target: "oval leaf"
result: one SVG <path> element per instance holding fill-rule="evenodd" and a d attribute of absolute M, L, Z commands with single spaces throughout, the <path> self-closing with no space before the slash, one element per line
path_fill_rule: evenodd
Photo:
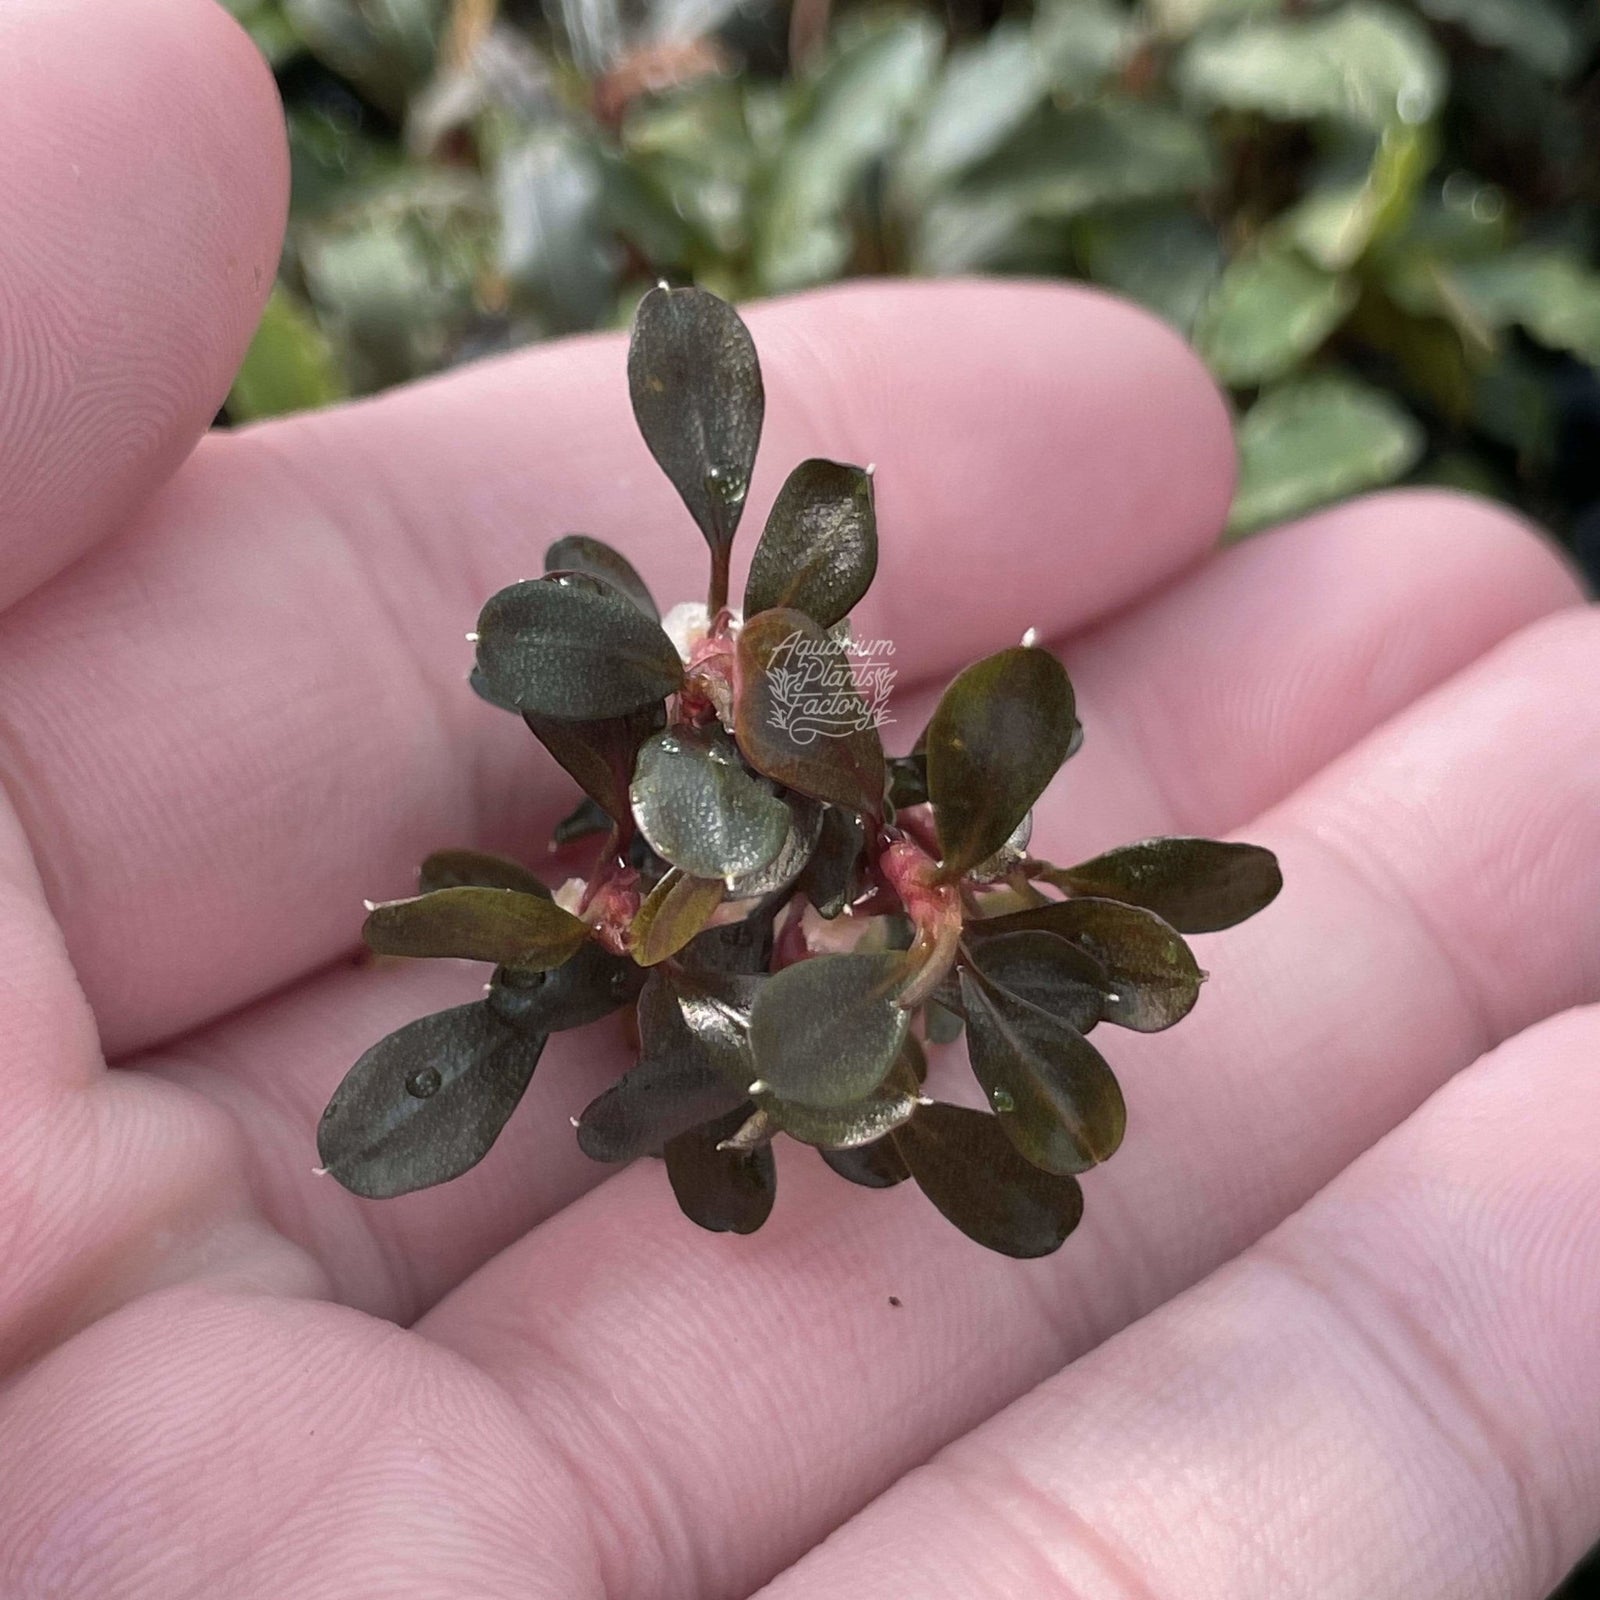
<path fill-rule="evenodd" d="M 762 428 L 764 395 L 758 359 L 749 332 L 733 307 L 705 290 L 654 288 L 638 303 L 628 355 L 628 376 L 633 412 L 648 449 L 676 489 L 713 550 L 726 552 L 742 514 Z"/>
<path fill-rule="evenodd" d="M 819 915 L 826 919 L 837 917 L 857 896 L 858 866 L 865 843 L 865 830 L 855 814 L 833 806 L 823 807 L 822 825 L 816 844 L 799 881 L 799 886 Z"/>
<path fill-rule="evenodd" d="M 663 1148 L 667 1143 L 708 1120 L 724 1116 L 746 1103 L 746 1095 L 717 1070 L 685 1023 L 675 993 L 659 971 L 651 974 L 638 1004 L 641 1057 L 637 1065 L 591 1103 L 578 1119 L 578 1145 L 594 1160 L 624 1163 Z"/>
<path fill-rule="evenodd" d="M 750 899 L 777 894 L 793 885 L 809 862 L 821 836 L 825 812 L 831 809 L 796 792 L 792 792 L 782 801 L 789 815 L 784 841 L 776 855 L 765 866 L 728 880 L 729 899 Z"/>
<path fill-rule="evenodd" d="M 908 1120 L 918 1108 L 919 1098 L 912 1088 L 897 1082 L 880 1084 L 869 1096 L 843 1107 L 821 1109 L 763 1094 L 754 1097 L 758 1108 L 765 1112 L 772 1126 L 799 1141 L 815 1147 L 834 1150 L 855 1148 L 878 1141 Z"/>
<path fill-rule="evenodd" d="M 1204 976 L 1180 934 L 1151 911 L 1111 900 L 1085 897 L 1053 903 L 967 924 L 965 934 L 976 954 L 979 941 L 1024 929 L 1043 929 L 1069 939 L 1104 968 L 1109 986 L 1102 1010 L 1103 1019 L 1137 1031 L 1154 1032 L 1172 1026 L 1190 1011 L 1197 999 Z"/>
<path fill-rule="evenodd" d="M 790 830 L 790 809 L 746 770 L 732 741 L 719 729 L 702 732 L 676 727 L 646 739 L 639 751 L 630 796 L 634 819 L 649 845 L 662 859 L 697 877 L 732 881 L 767 866 L 783 847 Z"/>
<path fill-rule="evenodd" d="M 892 952 L 872 955 L 848 954 L 817 956 L 785 968 L 766 983 L 751 1012 L 749 1039 L 757 1073 L 765 1092 L 810 1108 L 838 1108 L 866 1098 L 884 1081 L 894 1065 L 906 1033 L 909 1016 L 893 999 L 907 977 L 904 955 Z"/>
<path fill-rule="evenodd" d="M 739 974 L 724 972 L 692 972 L 679 970 L 673 974 L 672 985 L 683 1022 L 703 1052 L 728 1083 L 739 1088 L 741 1098 L 749 1098 L 749 1087 L 756 1075 L 749 1039 L 750 1015 L 758 995 L 769 980 L 765 974 Z"/>
<path fill-rule="evenodd" d="M 487 1001 L 508 1021 L 544 1034 L 578 1028 L 602 1018 L 635 1000 L 647 976 L 633 960 L 613 954 L 593 940 L 585 940 L 576 953 L 561 965 L 547 972 L 502 968 L 495 973 Z"/>
<path fill-rule="evenodd" d="M 465 849 L 448 849 L 435 852 L 425 859 L 419 870 L 418 894 L 426 895 L 440 889 L 459 887 L 478 887 L 508 889 L 549 899 L 552 892 L 532 871 L 514 860 L 491 853 Z"/>
<path fill-rule="evenodd" d="M 604 542 L 581 534 L 570 534 L 554 542 L 545 553 L 544 568 L 546 574 L 559 571 L 578 571 L 597 577 L 625 596 L 652 620 L 659 620 L 659 611 L 646 584 L 625 557 Z"/>
<path fill-rule="evenodd" d="M 751 1109 L 747 1104 L 720 1118 L 716 1119 L 667 1142 L 664 1151 L 667 1174 L 680 1209 L 691 1221 L 711 1231 L 747 1234 L 758 1230 L 770 1213 L 775 1195 L 776 1169 L 770 1144 L 746 1150 L 717 1148 L 741 1129 Z"/>
<path fill-rule="evenodd" d="M 886 775 L 881 743 L 872 714 L 855 687 L 849 664 L 837 643 L 802 612 L 779 608 L 763 612 L 745 624 L 738 642 L 738 693 L 734 728 L 744 756 L 756 770 L 790 788 L 851 812 L 882 816 Z"/>
<path fill-rule="evenodd" d="M 1014 1258 L 1028 1259 L 1050 1255 L 1072 1233 L 1082 1216 L 1082 1191 L 1075 1178 L 1045 1172 L 1023 1159 L 992 1116 L 960 1106 L 934 1104 L 921 1107 L 916 1116 L 890 1136 L 897 1151 L 928 1200 L 963 1233 L 987 1248 Z"/>
<path fill-rule="evenodd" d="M 660 880 L 641 905 L 631 927 L 633 959 L 641 966 L 650 967 L 675 954 L 704 929 L 726 894 L 721 880 L 695 878 L 674 867 Z"/>
<path fill-rule="evenodd" d="M 1185 837 L 1150 839 L 1116 849 L 1070 868 L 1052 868 L 1037 875 L 1069 893 L 1120 901 L 1153 911 L 1181 934 L 1193 934 L 1221 930 L 1245 920 L 1268 905 L 1282 888 L 1282 875 L 1274 853 L 1255 845 Z"/>
<path fill-rule="evenodd" d="M 967 950 L 966 958 L 989 987 L 1000 989 L 1053 1015 L 1080 1033 L 1090 1032 L 1100 1019 L 1109 978 L 1099 963 L 1065 938 L 1039 928 L 989 938 Z"/>
<path fill-rule="evenodd" d="M 875 575 L 878 555 L 871 475 L 859 467 L 813 458 L 796 467 L 780 490 L 752 559 L 743 602 L 746 619 L 775 606 L 801 611 L 825 630 L 846 616 L 866 593 Z"/>
<path fill-rule="evenodd" d="M 554 758 L 613 822 L 620 823 L 630 820 L 629 789 L 639 749 L 645 740 L 661 728 L 665 720 L 663 705 L 654 703 L 641 710 L 618 717 L 587 720 L 576 720 L 523 712 L 524 722 Z"/>
<path fill-rule="evenodd" d="M 877 1142 L 847 1149 L 820 1149 L 819 1153 L 830 1168 L 849 1181 L 860 1186 L 878 1189 L 890 1188 L 910 1177 L 910 1172 L 890 1137 Z"/>
<path fill-rule="evenodd" d="M 961 972 L 961 989 L 967 1017 L 968 1051 L 974 1073 L 988 1097 L 1004 1132 L 1029 1162 L 1049 1172 L 1075 1175 L 1109 1158 L 1121 1143 L 1126 1123 L 1125 1103 L 1114 1075 L 1094 1046 L 1069 1024 L 1005 990 L 988 986 L 970 970 Z"/>
<path fill-rule="evenodd" d="M 369 912 L 361 933 L 369 947 L 379 954 L 491 961 L 502 966 L 539 970 L 558 966 L 572 956 L 587 936 L 587 926 L 547 898 L 508 889 L 465 886 L 438 890 L 418 897 L 379 904 Z"/>
<path fill-rule="evenodd" d="M 1018 646 L 991 655 L 964 670 L 944 693 L 927 730 L 928 787 L 944 856 L 943 877 L 954 878 L 994 855 L 1008 840 L 1070 752 L 1078 729 L 1073 692 L 1064 667 L 1045 649 Z"/>
<path fill-rule="evenodd" d="M 488 691 L 496 703 L 545 716 L 581 720 L 619 717 L 659 702 L 682 684 L 682 663 L 673 644 L 657 623 L 623 597 L 597 584 L 536 578 L 513 585 L 492 596 L 478 617 L 477 661 Z"/>
<path fill-rule="evenodd" d="M 510 1028 L 480 1002 L 424 1017 L 394 1032 L 366 1052 L 348 1073 L 325 1110 L 317 1131 L 320 1162 L 346 1189 L 369 1198 L 388 1198 L 448 1181 L 473 1167 L 487 1152 L 527 1088 L 545 1041 Z"/>

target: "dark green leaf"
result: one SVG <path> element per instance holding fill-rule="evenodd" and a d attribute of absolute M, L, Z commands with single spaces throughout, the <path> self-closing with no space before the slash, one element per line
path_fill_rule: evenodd
<path fill-rule="evenodd" d="M 865 841 L 865 830 L 855 814 L 829 805 L 823 808 L 821 831 L 813 852 L 799 880 L 799 887 L 822 918 L 831 920 L 857 897 L 857 868 Z"/>
<path fill-rule="evenodd" d="M 646 740 L 640 748 L 630 794 L 634 817 L 642 834 L 660 857 L 695 877 L 731 881 L 767 866 L 783 846 L 790 831 L 790 809 L 745 769 L 734 742 L 718 728 L 703 731 L 675 727 Z"/>
<path fill-rule="evenodd" d="M 518 710 L 516 705 L 498 696 L 490 686 L 481 669 L 475 664 L 468 674 L 468 683 L 474 694 L 480 699 L 496 708 L 516 714 Z"/>
<path fill-rule="evenodd" d="M 549 1033 L 581 1027 L 602 1018 L 631 1002 L 641 989 L 646 975 L 633 960 L 613 954 L 593 940 L 586 940 L 569 960 L 547 972 L 502 968 L 494 976 L 488 1002 L 507 1020 L 527 1030 Z"/>
<path fill-rule="evenodd" d="M 684 1024 L 719 1073 L 745 1097 L 756 1075 L 749 1039 L 750 1014 L 763 987 L 771 981 L 765 974 L 678 971 L 673 974 L 672 983 Z"/>
<path fill-rule="evenodd" d="M 873 714 L 856 689 L 848 662 L 836 643 L 802 612 L 777 608 L 763 612 L 745 624 L 738 643 L 739 692 L 736 708 L 736 734 L 745 757 L 759 771 L 790 788 L 850 811 L 880 817 L 884 803 L 885 771 L 882 750 Z"/>
<path fill-rule="evenodd" d="M 961 987 L 967 1018 L 968 1050 L 973 1069 L 1006 1134 L 1029 1163 L 1057 1174 L 1079 1173 L 1110 1157 L 1121 1142 L 1126 1122 L 1125 1104 L 1113 1073 L 1093 1045 L 1067 1022 L 1003 989 L 986 984 L 972 971 L 962 970 Z"/>
<path fill-rule="evenodd" d="M 1054 903 L 966 924 L 966 937 L 976 952 L 979 941 L 1024 929 L 1043 929 L 1073 941 L 1105 969 L 1110 987 L 1102 1013 L 1103 1019 L 1137 1031 L 1157 1032 L 1178 1022 L 1194 1005 L 1204 976 L 1184 941 L 1172 927 L 1150 911 L 1111 900 L 1085 897 Z"/>
<path fill-rule="evenodd" d="M 952 879 L 991 856 L 1004 845 L 1069 754 L 1078 729 L 1072 686 L 1056 657 L 1041 649 L 1019 645 L 996 653 L 963 670 L 942 697 L 927 730 L 928 784 L 944 855 L 943 876 Z"/>
<path fill-rule="evenodd" d="M 586 794 L 572 812 L 555 824 L 551 834 L 552 843 L 559 848 L 592 835 L 609 833 L 613 819 L 594 799 Z"/>
<path fill-rule="evenodd" d="M 751 1109 L 746 1105 L 669 1141 L 664 1150 L 668 1178 L 681 1210 L 691 1221 L 711 1231 L 747 1234 L 758 1230 L 770 1213 L 775 1195 L 776 1169 L 770 1146 L 763 1145 L 748 1151 L 718 1149 L 719 1143 L 736 1135 Z"/>
<path fill-rule="evenodd" d="M 911 1117 L 919 1103 L 914 1083 L 908 1086 L 897 1081 L 883 1083 L 860 1100 L 844 1106 L 822 1109 L 763 1094 L 754 1098 L 774 1128 L 799 1141 L 819 1148 L 836 1149 L 856 1148 L 880 1140 Z"/>
<path fill-rule="evenodd" d="M 519 1033 L 479 1002 L 424 1017 L 394 1032 L 365 1053 L 349 1072 L 324 1111 L 317 1133 L 320 1162 L 346 1189 L 369 1198 L 385 1198 L 442 1183 L 470 1169 L 485 1155 L 524 1093 L 545 1041 Z"/>
<path fill-rule="evenodd" d="M 766 1092 L 808 1107 L 837 1108 L 867 1097 L 889 1075 L 907 1032 L 908 1015 L 893 998 L 907 977 L 904 959 L 896 953 L 823 955 L 799 962 L 772 976 L 752 1008 L 749 1038 L 758 1076 Z"/>
<path fill-rule="evenodd" d="M 664 724 L 664 708 L 656 702 L 639 711 L 618 717 L 589 720 L 573 720 L 523 712 L 524 722 L 556 760 L 610 819 L 620 823 L 630 817 L 629 789 L 640 745 Z"/>
<path fill-rule="evenodd" d="M 597 577 L 628 598 L 645 614 L 653 620 L 659 620 L 659 611 L 647 586 L 628 560 L 605 542 L 580 534 L 570 534 L 554 542 L 545 553 L 544 572 L 577 571 Z"/>
<path fill-rule="evenodd" d="M 1101 1018 L 1104 992 L 1110 983 L 1103 967 L 1077 946 L 1057 934 L 1040 929 L 1027 929 L 977 942 L 966 957 L 985 982 L 1047 1012 L 1080 1033 L 1089 1032 Z"/>
<path fill-rule="evenodd" d="M 686 1025 L 671 986 L 659 971 L 652 972 L 639 1000 L 640 1059 L 637 1065 L 590 1104 L 578 1121 L 578 1143 L 587 1155 L 598 1161 L 625 1162 L 659 1149 L 707 1120 L 724 1116 L 746 1103 L 746 1095 L 717 1070 Z"/>
<path fill-rule="evenodd" d="M 935 1104 L 921 1107 L 913 1119 L 890 1135 L 897 1151 L 926 1196 L 946 1218 L 968 1236 L 989 1249 L 1024 1260 L 1048 1255 L 1059 1247 L 1082 1219 L 1082 1191 L 1075 1178 L 1045 1172 L 1025 1160 L 1006 1136 L 996 1118 L 964 1107 Z"/>
<path fill-rule="evenodd" d="M 890 780 L 889 800 L 891 804 L 898 812 L 928 802 L 926 750 L 917 750 L 908 755 L 888 758 L 887 764 Z"/>
<path fill-rule="evenodd" d="M 628 360 L 628 376 L 634 415 L 648 448 L 678 492 L 714 551 L 727 551 L 743 511 L 762 426 L 764 395 L 757 354 L 747 329 L 732 306 L 702 289 L 657 287 L 643 297 L 636 312 Z"/>
<path fill-rule="evenodd" d="M 546 897 L 508 889 L 462 886 L 377 905 L 369 913 L 361 933 L 367 945 L 379 954 L 492 961 L 507 966 L 541 971 L 559 965 L 575 953 L 589 931 L 582 922 Z"/>
<path fill-rule="evenodd" d="M 878 1189 L 890 1188 L 910 1177 L 910 1172 L 890 1137 L 854 1148 L 836 1150 L 824 1148 L 818 1150 L 827 1165 L 842 1177 L 860 1186 Z"/>
<path fill-rule="evenodd" d="M 720 880 L 695 878 L 674 867 L 665 875 L 645 899 L 632 925 L 633 957 L 640 966 L 653 966 L 680 950 L 703 929 L 724 898 L 726 889 Z"/>
<path fill-rule="evenodd" d="M 760 974 L 768 971 L 772 950 L 775 918 L 781 907 L 773 902 L 755 908 L 740 921 L 715 925 L 697 935 L 683 950 L 679 958 L 681 966 L 692 973 Z"/>
<path fill-rule="evenodd" d="M 620 717 L 658 703 L 682 684 L 682 665 L 676 650 L 659 625 L 624 597 L 593 580 L 547 579 L 524 580 L 498 592 L 485 604 L 478 621 L 477 661 L 493 701 L 545 716 L 581 720 Z"/>
<path fill-rule="evenodd" d="M 869 589 L 877 567 L 877 539 L 871 475 L 861 468 L 821 459 L 810 459 L 795 468 L 779 492 L 754 555 L 744 597 L 745 618 L 776 606 L 801 611 L 826 630 L 847 615 Z"/>
<path fill-rule="evenodd" d="M 824 815 L 829 808 L 797 792 L 790 792 L 783 802 L 789 815 L 784 841 L 776 855 L 764 866 L 738 876 L 728 882 L 728 898 L 742 900 L 774 895 L 789 888 L 797 880 L 812 856 L 822 832 Z"/>
<path fill-rule="evenodd" d="M 439 889 L 473 886 L 514 890 L 548 899 L 551 891 L 534 873 L 516 861 L 494 854 L 466 849 L 448 849 L 435 852 L 426 859 L 419 870 L 418 892 L 423 896 Z"/>
<path fill-rule="evenodd" d="M 1194 934 L 1224 929 L 1247 919 L 1273 901 L 1283 885 L 1276 857 L 1264 848 L 1247 844 L 1186 837 L 1149 839 L 1122 847 L 1070 868 L 1053 868 L 1037 875 L 1067 892 L 1121 901 L 1153 911 L 1181 934 Z"/>

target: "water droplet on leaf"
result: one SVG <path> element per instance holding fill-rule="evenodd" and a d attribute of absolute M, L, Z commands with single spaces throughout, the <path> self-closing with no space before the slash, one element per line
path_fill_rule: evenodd
<path fill-rule="evenodd" d="M 441 1087 L 442 1079 L 438 1070 L 432 1067 L 427 1067 L 419 1070 L 406 1079 L 406 1089 L 409 1094 L 418 1099 L 425 1099 L 430 1097 Z"/>

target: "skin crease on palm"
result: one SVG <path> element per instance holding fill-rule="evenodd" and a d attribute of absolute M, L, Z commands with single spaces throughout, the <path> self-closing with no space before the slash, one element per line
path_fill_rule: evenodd
<path fill-rule="evenodd" d="M 352 966 L 362 898 L 404 893 L 417 859 L 443 843 L 535 854 L 570 794 L 547 761 L 465 689 L 466 631 L 483 596 L 536 569 L 546 541 L 577 527 L 618 544 L 668 598 L 699 587 L 699 542 L 630 425 L 618 338 L 553 345 L 353 407 L 203 439 L 273 277 L 286 194 L 285 142 L 269 76 L 235 26 L 203 0 L 6 0 L 0 22 L 0 1042 L 0 1595 L 6 1600 L 544 1600 L 854 1597 L 1535 1600 L 1600 1531 L 1600 1094 L 1600 720 L 1600 626 L 1550 546 L 1497 508 L 1433 492 L 1383 494 L 1217 553 L 1233 473 L 1224 409 L 1191 355 L 1148 317 L 1082 290 L 1021 284 L 861 285 L 753 311 L 771 398 L 750 523 L 802 454 L 876 461 L 885 561 L 863 626 L 898 642 L 905 729 L 958 666 L 1034 627 L 1064 654 L 1089 737 L 1038 808 L 1035 841 L 1058 860 L 1155 832 L 1237 833 L 1279 852 L 1288 887 L 1266 915 L 1200 945 L 1213 978 L 1194 1017 L 1168 1037 L 1115 1039 L 1131 1120 L 1124 1150 L 1086 1181 L 1087 1221 L 1052 1260 L 1011 1263 L 965 1242 L 911 1189 L 855 1191 L 791 1146 L 772 1223 L 748 1240 L 700 1233 L 678 1217 L 658 1164 L 609 1173 L 578 1155 L 566 1121 L 621 1063 L 615 1021 L 560 1038 L 490 1158 L 447 1188 L 373 1205 L 312 1175 L 316 1113 L 349 1062 L 386 1029 L 475 993 L 482 970 Z"/>

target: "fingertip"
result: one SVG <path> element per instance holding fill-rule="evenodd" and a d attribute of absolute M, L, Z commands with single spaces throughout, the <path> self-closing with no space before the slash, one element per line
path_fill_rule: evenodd
<path fill-rule="evenodd" d="M 210 0 L 14 0 L 0 20 L 0 134 L 7 146 L 6 174 L 0 178 L 0 224 L 7 241 L 6 271 L 0 277 L 0 340 L 11 380 L 0 398 L 0 492 L 9 522 L 0 604 L 31 590 L 117 526 L 178 465 L 210 422 L 227 391 L 273 281 L 287 201 L 288 164 L 281 114 L 270 72 L 239 25 Z"/>

